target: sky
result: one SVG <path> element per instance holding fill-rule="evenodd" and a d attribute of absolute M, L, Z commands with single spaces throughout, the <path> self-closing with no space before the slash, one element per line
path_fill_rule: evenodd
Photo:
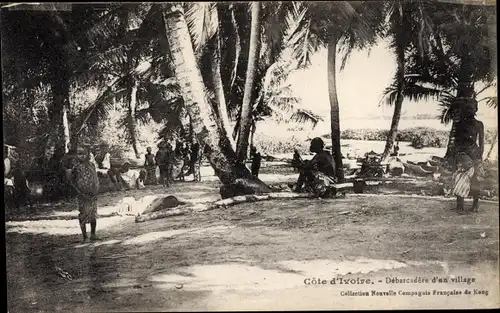
<path fill-rule="evenodd" d="M 388 43 L 381 40 L 370 51 L 366 50 L 353 52 L 344 70 L 340 72 L 340 64 L 341 56 L 337 54 L 337 88 L 340 107 L 341 129 L 342 121 L 357 120 L 368 117 L 372 119 L 392 116 L 393 108 L 381 101 L 384 89 L 391 84 L 396 68 L 395 56 L 388 47 Z M 328 85 L 327 76 L 327 57 L 326 50 L 321 50 L 312 57 L 312 64 L 309 68 L 294 73 L 289 79 L 295 94 L 303 99 L 303 106 L 328 119 L 329 113 Z M 439 108 L 436 101 L 421 101 L 417 103 L 405 100 L 403 104 L 402 117 L 410 117 L 419 114 L 439 114 Z M 478 116 L 486 124 L 497 127 L 496 111 L 480 104 Z M 496 94 L 496 89 L 491 88 L 482 96 L 492 96 Z M 435 124 L 439 126 L 439 120 Z"/>

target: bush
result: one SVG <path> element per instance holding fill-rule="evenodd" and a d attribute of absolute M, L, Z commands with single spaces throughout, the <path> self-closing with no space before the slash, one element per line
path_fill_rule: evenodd
<path fill-rule="evenodd" d="M 256 133 L 254 137 L 254 144 L 259 151 L 263 154 L 267 154 L 271 155 L 276 154 L 292 153 L 296 149 L 302 154 L 309 153 L 309 142 L 304 140 L 300 140 L 294 136 L 287 136 L 279 138 L 260 133 Z"/>
<path fill-rule="evenodd" d="M 417 148 L 430 147 L 440 147 L 438 148 L 446 147 L 448 140 L 449 132 L 426 127 L 414 127 L 416 128 L 411 128 L 400 130 L 397 135 L 396 140 L 399 141 L 411 142 L 413 146 Z M 389 131 L 380 129 L 348 129 L 341 132 L 341 139 L 360 140 L 367 140 L 386 141 Z M 330 135 L 325 135 L 324 138 L 330 138 Z"/>

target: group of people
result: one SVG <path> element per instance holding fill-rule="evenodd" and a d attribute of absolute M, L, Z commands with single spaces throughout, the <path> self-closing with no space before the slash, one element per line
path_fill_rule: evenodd
<path fill-rule="evenodd" d="M 29 196 L 30 190 L 29 184 L 24 171 L 20 167 L 13 163 L 9 155 L 9 150 L 4 144 L 4 203 L 6 208 L 19 208 L 27 204 L 31 204 Z"/>
<path fill-rule="evenodd" d="M 478 210 L 479 202 L 479 179 L 484 148 L 484 128 L 482 123 L 475 118 L 477 110 L 477 102 L 469 99 L 464 107 L 461 120 L 457 125 L 455 155 L 453 164 L 455 172 L 453 176 L 453 193 L 457 198 L 457 204 L 456 209 L 461 213 Z M 145 155 L 144 170 L 136 177 L 130 175 L 130 164 L 126 163 L 118 170 L 112 170 L 109 161 L 109 153 L 105 155 L 100 167 L 109 167 L 108 173 L 114 182 L 124 184 L 130 188 L 135 185 L 139 188 L 149 185 L 158 184 L 155 170 L 158 166 L 160 173 L 160 183 L 164 186 L 168 186 L 175 178 L 183 179 L 185 175 L 193 174 L 196 181 L 200 181 L 200 175 L 201 149 L 198 143 L 188 145 L 178 141 L 174 150 L 169 143 L 159 143 L 156 155 L 152 154 L 152 150 L 149 146 Z M 86 224 L 90 223 L 91 229 L 90 240 L 96 240 L 96 215 L 97 209 L 96 198 L 99 191 L 99 179 L 97 173 L 97 164 L 93 155 L 88 149 L 78 146 L 63 160 L 64 174 L 64 181 L 76 195 L 79 211 L 79 221 L 84 241 L 87 240 Z M 311 192 L 320 197 L 331 197 L 336 195 L 335 185 L 338 181 L 335 172 L 335 163 L 331 153 L 325 150 L 323 140 L 319 137 L 312 139 L 309 150 L 315 154 L 311 160 L 303 160 L 296 150 L 291 165 L 300 173 L 296 184 L 292 187 L 295 192 Z M 252 174 L 257 177 L 262 157 L 252 145 L 251 149 L 252 163 Z M 11 171 L 10 162 L 4 153 L 4 184 L 7 188 L 13 184 L 8 178 Z M 467 195 L 474 197 L 472 206 L 469 211 L 464 208 L 464 199 Z"/>
<path fill-rule="evenodd" d="M 155 156 L 153 155 L 152 150 L 149 146 L 146 153 L 144 166 L 146 170 L 145 183 L 147 185 L 155 185 L 159 183 L 165 186 L 169 186 L 172 181 L 176 179 L 184 180 L 184 177 L 193 174 L 194 178 L 194 181 L 201 181 L 200 167 L 201 165 L 201 152 L 199 143 L 195 142 L 191 144 L 187 144 L 177 140 L 175 149 L 168 143 L 161 142 L 158 146 L 158 150 Z M 160 173 L 160 182 L 157 181 L 156 172 L 157 166 Z"/>
<path fill-rule="evenodd" d="M 457 197 L 456 209 L 459 214 L 464 214 L 470 212 L 477 212 L 479 207 L 480 186 L 479 181 L 484 172 L 482 165 L 482 158 L 484 150 L 484 125 L 475 117 L 478 110 L 477 101 L 471 98 L 465 98 L 461 116 L 461 118 L 456 127 L 455 148 L 454 154 L 449 161 L 454 174 L 452 176 L 452 194 Z M 310 161 L 303 161 L 296 149 L 292 161 L 292 166 L 295 170 L 300 172 L 297 184 L 291 186 L 295 192 L 313 192 L 319 197 L 328 197 L 336 194 L 335 184 L 338 180 L 335 174 L 335 163 L 330 153 L 324 150 L 324 143 L 321 138 L 314 138 L 310 145 L 310 151 L 316 154 Z M 464 199 L 469 196 L 473 198 L 472 206 L 467 210 L 464 206 Z M 398 155 L 399 144 L 395 147 L 393 155 Z"/>

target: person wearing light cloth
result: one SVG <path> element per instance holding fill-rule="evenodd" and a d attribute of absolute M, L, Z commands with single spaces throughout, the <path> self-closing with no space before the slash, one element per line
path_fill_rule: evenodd
<path fill-rule="evenodd" d="M 452 193 L 459 198 L 464 198 L 468 196 L 470 192 L 471 188 L 471 180 L 474 174 L 475 170 L 474 165 L 471 159 L 467 155 L 462 153 L 457 159 L 458 159 L 457 169 L 454 173 L 452 177 L 453 183 L 453 188 Z M 461 208 L 463 210 L 463 203 Z"/>
<path fill-rule="evenodd" d="M 110 160 L 111 156 L 109 152 L 106 152 L 101 163 L 101 168 L 104 169 L 111 169 L 111 164 Z"/>
<path fill-rule="evenodd" d="M 459 213 L 464 213 L 468 211 L 478 212 L 480 189 L 478 176 L 482 176 L 483 172 L 482 167 L 482 158 L 484 150 L 484 127 L 482 122 L 476 120 L 475 116 L 478 109 L 476 100 L 472 99 L 467 99 L 463 108 L 461 116 L 461 120 L 457 123 L 456 132 L 456 147 L 455 164 L 457 168 L 453 180 L 454 184 L 453 188 L 453 192 L 457 197 L 457 204 L 456 208 Z M 464 198 L 468 196 L 473 196 L 473 203 L 470 210 L 464 210 Z"/>
<path fill-rule="evenodd" d="M 97 196 L 99 189 L 99 182 L 95 166 L 90 162 L 89 153 L 87 150 L 81 147 L 77 147 L 76 152 L 78 161 L 71 170 L 70 183 L 77 193 L 77 201 L 79 213 L 78 217 L 83 237 L 83 242 L 87 241 L 86 223 L 90 223 L 91 227 L 91 233 L 90 240 L 94 241 L 98 239 L 96 235 L 97 205 Z"/>
<path fill-rule="evenodd" d="M 334 185 L 337 181 L 335 174 L 335 165 L 333 158 L 329 152 L 324 150 L 324 143 L 322 139 L 318 137 L 311 140 L 310 151 L 317 154 L 309 161 L 305 161 L 301 167 L 299 176 L 295 190 L 297 192 L 311 192 L 315 194 L 319 197 L 326 197 L 331 196 L 331 193 L 335 191 Z"/>

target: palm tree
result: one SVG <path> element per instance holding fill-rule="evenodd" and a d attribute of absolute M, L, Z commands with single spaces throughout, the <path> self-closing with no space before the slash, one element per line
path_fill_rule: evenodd
<path fill-rule="evenodd" d="M 89 26 L 86 20 L 91 20 L 95 13 L 84 6 L 68 11 L 57 11 L 47 12 L 24 10 L 18 11 L 2 10 L 2 18 L 6 27 L 2 28 L 3 58 L 3 72 L 8 78 L 3 81 L 10 85 L 8 89 L 11 95 L 28 92 L 48 86 L 52 95 L 51 104 L 48 109 L 50 122 L 48 134 L 45 138 L 45 154 L 48 159 L 55 148 L 67 152 L 70 139 L 70 132 L 72 117 L 70 101 L 70 94 L 74 80 L 74 61 L 79 58 L 78 50 L 71 43 L 72 38 L 85 31 Z"/>
<path fill-rule="evenodd" d="M 165 33 L 170 47 L 164 52 L 170 54 L 175 70 L 175 74 L 182 92 L 185 106 L 190 116 L 197 139 L 203 145 L 207 145 L 207 157 L 219 178 L 224 185 L 230 185 L 239 180 L 257 192 L 269 192 L 270 188 L 256 178 L 252 177 L 248 169 L 235 163 L 235 154 L 231 147 L 221 147 L 222 140 L 219 126 L 216 120 L 215 115 L 206 94 L 202 76 L 196 59 L 183 9 L 179 4 L 164 5 L 163 17 L 165 24 Z"/>
<path fill-rule="evenodd" d="M 127 118 L 120 124 L 129 130 L 130 137 L 134 138 L 135 121 L 138 113 L 143 122 L 148 115 L 148 108 L 140 109 L 129 100 L 134 99 L 131 94 L 137 94 L 137 102 L 145 104 L 152 101 L 156 103 L 167 101 L 167 99 L 160 100 L 151 98 L 152 94 L 147 91 L 151 82 L 151 72 L 155 72 L 156 84 L 172 76 L 173 72 L 170 60 L 162 52 L 163 46 L 167 44 L 165 38 L 157 35 L 162 26 L 159 22 L 162 14 L 160 5 L 141 5 L 119 6 L 106 13 L 108 19 L 101 18 L 101 24 L 96 26 L 88 37 L 92 37 L 92 42 L 105 41 L 113 43 L 103 51 L 98 51 L 90 55 L 90 68 L 97 67 L 101 72 L 105 68 L 112 72 L 115 80 L 110 84 L 103 86 L 104 91 L 95 104 L 90 107 L 87 116 L 97 112 L 106 113 L 111 98 L 107 96 L 117 87 L 114 98 L 124 99 L 128 110 Z M 219 61 L 220 49 L 217 42 L 220 38 L 217 25 L 218 19 L 215 3 L 185 3 L 183 6 L 198 63 L 203 67 L 203 79 L 205 84 L 216 99 L 211 102 L 217 112 L 217 122 L 221 121 L 227 134 L 229 127 L 228 116 L 222 86 Z M 138 66 L 137 61 L 140 57 L 149 64 L 145 70 L 149 75 L 137 76 L 136 70 Z M 179 126 L 175 118 L 167 119 L 163 134 L 169 133 Z M 127 31 L 127 18 L 131 14 L 133 22 L 139 24 L 136 31 Z M 174 111 L 169 109 L 169 113 L 180 112 L 177 106 Z M 117 21 L 115 26 L 108 21 L 112 19 Z M 133 88 L 134 82 L 138 84 L 137 88 Z M 234 146 L 233 140 L 227 140 Z M 174 129 L 168 130 L 173 125 Z M 159 84 L 156 88 L 162 88 Z"/>
<path fill-rule="evenodd" d="M 411 78 L 407 79 L 406 74 L 406 52 L 410 50 L 416 51 L 422 57 L 425 51 L 429 52 L 431 50 L 430 43 L 430 38 L 432 31 L 430 24 L 429 17 L 425 15 L 426 3 L 418 2 L 411 0 L 389 2 L 387 6 L 388 18 L 388 29 L 387 34 L 391 39 L 391 48 L 395 50 L 397 66 L 394 82 L 384 92 L 384 97 L 388 105 L 394 105 L 394 112 L 384 151 L 381 159 L 385 160 L 393 149 L 394 143 L 397 137 L 398 127 L 401 115 L 402 104 L 405 97 L 411 100 L 419 100 L 437 95 L 435 88 L 416 84 Z"/>
<path fill-rule="evenodd" d="M 231 32 L 228 34 L 224 33 L 223 20 L 223 14 L 229 8 L 221 8 L 225 4 L 217 3 L 190 3 L 185 5 L 185 14 L 198 62 L 202 70 L 203 80 L 212 101 L 211 102 L 217 117 L 217 121 L 220 123 L 224 138 L 226 138 L 230 145 L 235 149 L 235 144 L 233 140 L 229 135 L 230 131 L 229 117 L 227 107 L 227 101 L 224 83 L 223 82 L 222 62 L 223 42 L 234 36 Z M 224 47 L 228 52 L 228 47 Z"/>
<path fill-rule="evenodd" d="M 136 74 L 135 70 L 146 58 L 151 59 L 148 50 L 152 37 L 151 30 L 147 28 L 147 23 L 142 23 L 148 12 L 144 12 L 144 8 L 150 8 L 146 5 L 132 4 L 124 4 L 120 5 L 110 5 L 107 12 L 103 13 L 98 22 L 80 38 L 74 40 L 84 47 L 87 40 L 89 44 L 84 48 L 88 58 L 79 66 L 92 73 L 82 75 L 81 79 L 85 79 L 94 85 L 114 93 L 113 99 L 123 103 L 126 108 L 126 116 L 122 124 L 127 130 L 130 142 L 137 158 L 139 157 L 137 130 L 136 112 L 141 101 L 140 96 L 144 84 Z M 100 84 L 103 74 L 113 82 L 107 86 Z M 118 90 L 112 90 L 108 88 L 112 86 Z M 90 46 L 97 46 L 94 50 Z M 101 112 L 107 111 L 101 108 Z"/>
<path fill-rule="evenodd" d="M 464 98 L 476 98 L 483 90 L 475 91 L 477 82 L 483 82 L 487 87 L 492 85 L 496 77 L 496 68 L 492 67 L 494 63 L 496 50 L 491 43 L 495 33 L 491 33 L 491 24 L 495 22 L 495 14 L 494 7 L 483 5 L 468 5 L 432 2 L 426 2 L 426 6 L 423 6 L 425 21 L 432 33 L 429 42 L 430 47 L 428 54 L 418 49 L 412 50 L 407 60 L 409 79 L 415 88 L 409 91 L 415 96 L 426 94 L 438 97 L 443 110 L 440 118 L 444 123 L 453 122 L 445 158 L 448 159 L 454 155 L 456 125 L 459 120 Z M 423 88 L 430 85 L 432 88 Z"/>
<path fill-rule="evenodd" d="M 310 55 L 321 47 L 327 47 L 328 57 L 328 77 L 331 114 L 332 150 L 336 165 L 337 176 L 343 181 L 342 158 L 340 144 L 340 132 L 339 105 L 337 96 L 336 77 L 336 56 L 338 48 L 344 48 L 345 54 L 340 68 L 343 69 L 350 54 L 355 48 L 361 49 L 374 44 L 382 29 L 383 9 L 380 3 L 367 1 L 343 1 L 339 2 L 324 3 L 312 2 L 305 3 L 295 2 L 293 13 L 288 21 L 289 26 L 292 30 L 289 42 L 294 46 L 295 55 L 299 61 L 299 65 L 308 65 L 310 61 Z"/>

